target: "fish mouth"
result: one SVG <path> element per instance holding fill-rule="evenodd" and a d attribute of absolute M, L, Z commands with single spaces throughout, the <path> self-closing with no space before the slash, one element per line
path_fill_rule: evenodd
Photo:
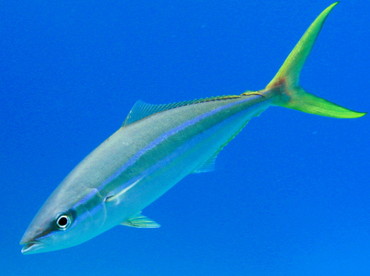
<path fill-rule="evenodd" d="M 43 248 L 43 246 L 41 242 L 39 241 L 32 241 L 23 243 L 21 244 L 24 244 L 23 248 L 21 249 L 21 253 L 25 255 L 29 254 L 38 253 L 41 248 Z"/>

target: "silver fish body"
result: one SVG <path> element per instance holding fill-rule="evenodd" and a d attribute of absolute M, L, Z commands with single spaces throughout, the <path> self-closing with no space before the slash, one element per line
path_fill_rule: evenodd
<path fill-rule="evenodd" d="M 209 170 L 217 154 L 245 125 L 251 118 L 259 114 L 269 106 L 271 101 L 267 96 L 253 94 L 249 95 L 206 99 L 199 102 L 173 108 L 150 115 L 133 123 L 124 125 L 91 153 L 72 171 L 54 192 L 43 206 L 26 232 L 21 242 L 24 246 L 23 253 L 36 253 L 61 249 L 79 244 L 137 215 L 146 207 L 187 175 L 198 171 Z M 50 218 L 56 218 L 63 214 L 69 215 L 73 221 L 69 231 L 58 231 L 50 222 Z"/>
<path fill-rule="evenodd" d="M 300 72 L 328 15 L 338 3 L 336 2 L 325 9 L 310 26 L 265 89 L 253 92 L 248 92 L 235 96 L 224 96 L 167 105 L 150 105 L 139 102 L 132 109 L 122 127 L 85 158 L 65 179 L 52 194 L 32 221 L 21 241 L 23 254 L 46 252 L 70 247 L 82 243 L 119 224 L 133 227 L 154 228 L 160 225 L 140 213 L 140 212 L 186 176 L 192 173 L 211 171 L 218 154 L 228 142 L 232 140 L 251 119 L 266 110 L 270 105 L 275 105 L 317 115 L 338 118 L 358 118 L 367 114 L 348 109 L 306 92 L 299 84 Z"/>

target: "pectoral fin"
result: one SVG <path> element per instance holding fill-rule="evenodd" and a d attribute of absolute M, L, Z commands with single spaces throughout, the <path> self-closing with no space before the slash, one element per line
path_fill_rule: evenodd
<path fill-rule="evenodd" d="M 158 223 L 152 220 L 147 217 L 140 214 L 127 220 L 121 223 L 121 225 L 138 228 L 159 228 L 160 226 Z"/>

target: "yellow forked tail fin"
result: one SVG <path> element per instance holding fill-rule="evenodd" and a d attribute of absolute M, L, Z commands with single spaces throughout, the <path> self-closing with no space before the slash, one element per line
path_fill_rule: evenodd
<path fill-rule="evenodd" d="M 301 70 L 327 17 L 332 10 L 339 2 L 336 2 L 327 7 L 315 20 L 306 31 L 287 58 L 275 76 L 267 86 L 266 89 L 279 89 L 281 93 L 281 97 L 276 102 L 277 105 L 301 111 L 318 115 L 339 118 L 356 118 L 364 116 L 367 113 L 356 112 L 330 102 L 307 92 L 299 85 L 299 79 Z"/>

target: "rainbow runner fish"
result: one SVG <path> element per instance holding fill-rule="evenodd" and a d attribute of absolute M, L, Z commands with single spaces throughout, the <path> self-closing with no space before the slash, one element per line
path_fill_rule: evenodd
<path fill-rule="evenodd" d="M 337 4 L 337 1 L 325 9 L 309 27 L 285 61 L 273 79 L 264 89 L 256 91 L 248 91 L 238 95 L 221 96 L 170 104 L 154 105 L 139 101 L 135 104 L 121 127 L 82 161 L 64 180 L 50 196 L 31 223 L 21 241 L 23 254 L 39 253 L 63 249 L 80 244 L 120 224 L 140 228 L 157 228 L 159 224 L 143 215 L 141 211 L 189 174 L 212 171 L 218 154 L 246 125 L 252 118 L 257 116 L 271 106 L 280 106 L 313 114 L 337 118 L 356 118 L 366 115 L 340 106 L 305 91 L 299 84 L 299 76 L 306 59 L 328 15 Z"/>

